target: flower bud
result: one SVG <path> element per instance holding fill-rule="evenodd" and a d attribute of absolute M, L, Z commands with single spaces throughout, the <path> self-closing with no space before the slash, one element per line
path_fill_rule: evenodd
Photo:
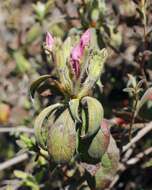
<path fill-rule="evenodd" d="M 91 37 L 91 33 L 89 28 L 86 32 L 83 32 L 85 33 L 81 36 L 80 41 L 72 50 L 71 55 L 71 61 L 70 61 L 75 74 L 78 79 L 80 72 L 80 61 L 84 53 L 84 51 L 85 47 L 89 45 Z"/>
<path fill-rule="evenodd" d="M 86 47 L 84 46 L 88 46 L 90 42 L 91 38 L 91 33 L 90 29 L 87 29 L 83 34 L 81 37 L 80 42 L 80 43 L 83 49 L 84 48 Z"/>
<path fill-rule="evenodd" d="M 48 31 L 46 34 L 46 36 L 45 41 L 47 49 L 50 51 L 52 51 L 52 47 L 53 47 L 54 40 L 52 36 Z"/>

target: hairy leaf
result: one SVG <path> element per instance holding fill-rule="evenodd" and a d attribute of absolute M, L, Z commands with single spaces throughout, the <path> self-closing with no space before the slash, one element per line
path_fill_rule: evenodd
<path fill-rule="evenodd" d="M 148 88 L 138 103 L 136 111 L 136 115 L 137 115 L 141 108 L 148 100 L 152 100 L 152 87 Z"/>
<path fill-rule="evenodd" d="M 93 139 L 88 150 L 88 154 L 93 158 L 97 159 L 101 159 L 102 155 L 103 156 L 107 149 L 110 141 L 110 132 L 108 128 L 108 125 L 106 121 L 103 121 L 101 124 L 101 126 L 97 134 Z"/>
<path fill-rule="evenodd" d="M 90 136 L 94 134 L 99 130 L 101 122 L 103 119 L 103 115 L 104 113 L 103 108 L 100 102 L 94 98 L 87 96 L 88 97 L 84 97 L 81 102 L 82 104 L 82 106 L 87 106 L 87 110 L 86 108 L 87 114 L 87 125 L 85 129 L 86 133 L 84 137 L 83 138 L 89 137 Z"/>
<path fill-rule="evenodd" d="M 69 104 L 69 108 L 72 115 L 72 116 L 76 122 L 81 122 L 81 120 L 79 116 L 79 102 L 80 104 L 79 99 L 73 99 L 71 100 L 70 100 Z"/>
<path fill-rule="evenodd" d="M 99 50 L 93 52 L 92 58 L 90 59 L 90 63 L 88 69 L 88 75 L 80 91 L 81 92 L 79 92 L 77 97 L 80 98 L 84 97 L 85 96 L 89 95 L 90 91 L 94 86 L 97 81 L 98 81 L 101 74 L 102 73 L 104 64 L 108 56 L 107 50 L 106 49 L 102 49 L 102 50 L 99 51 Z"/>
<path fill-rule="evenodd" d="M 48 151 L 51 157 L 51 159 L 57 163 L 65 163 L 70 161 L 75 151 L 76 147 L 76 133 L 75 124 L 68 109 L 66 109 L 58 118 L 52 126 L 50 127 L 49 134 L 47 142 L 48 146 Z"/>
<path fill-rule="evenodd" d="M 48 116 L 55 110 L 60 107 L 64 105 L 62 104 L 58 103 L 47 107 L 43 110 L 40 113 L 37 117 L 35 121 L 35 122 L 34 126 L 36 139 L 39 145 L 44 149 L 46 149 L 46 143 L 48 130 L 46 126 L 42 124 L 44 123 L 44 121 L 46 118 Z"/>

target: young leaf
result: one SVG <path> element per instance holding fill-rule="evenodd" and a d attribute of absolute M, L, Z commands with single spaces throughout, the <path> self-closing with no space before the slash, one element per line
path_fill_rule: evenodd
<path fill-rule="evenodd" d="M 94 86 L 97 81 L 98 81 L 103 70 L 103 67 L 106 60 L 108 56 L 108 53 L 106 49 L 105 48 L 101 50 L 94 51 L 91 59 L 90 60 L 89 66 L 88 69 L 88 75 L 80 91 L 77 96 L 79 98 L 81 98 L 85 96 L 88 96 L 90 91 Z"/>
<path fill-rule="evenodd" d="M 32 83 L 29 90 L 31 99 L 33 100 L 35 93 L 40 84 L 45 81 L 49 78 L 51 78 L 51 75 L 44 75 L 42 76 L 41 76 L 36 80 Z"/>

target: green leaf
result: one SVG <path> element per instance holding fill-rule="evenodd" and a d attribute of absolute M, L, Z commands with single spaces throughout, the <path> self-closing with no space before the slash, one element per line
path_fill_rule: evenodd
<path fill-rule="evenodd" d="M 65 163 L 70 161 L 74 154 L 76 147 L 76 131 L 74 122 L 68 109 L 66 109 L 58 118 L 52 126 L 50 127 L 48 141 L 47 140 L 48 147 L 48 151 L 52 159 L 57 163 Z"/>
<path fill-rule="evenodd" d="M 55 110 L 63 106 L 63 104 L 58 103 L 47 107 L 43 110 L 40 113 L 37 117 L 35 121 L 35 122 L 34 126 L 36 139 L 39 145 L 44 149 L 46 149 L 46 143 L 48 131 L 47 127 L 44 125 L 43 124 L 43 123 L 47 116 L 48 116 Z"/>
<path fill-rule="evenodd" d="M 94 51 L 92 57 L 91 55 L 92 59 L 91 57 L 90 62 L 88 69 L 88 75 L 84 83 L 83 84 L 82 89 L 81 87 L 80 91 L 77 96 L 79 98 L 83 98 L 81 97 L 88 96 L 90 92 L 90 91 L 94 86 L 97 81 L 98 81 L 103 70 L 103 67 L 106 60 L 108 56 L 108 53 L 106 49 L 101 49 L 103 50 L 98 50 Z"/>
<path fill-rule="evenodd" d="M 101 122 L 103 119 L 103 115 L 104 113 L 103 108 L 100 102 L 94 98 L 87 96 L 88 97 L 84 97 L 81 101 L 83 107 L 86 106 L 87 106 L 86 113 L 87 111 L 87 125 L 85 129 L 86 133 L 84 137 L 83 138 L 89 137 L 96 133 L 99 129 L 101 124 Z"/>
<path fill-rule="evenodd" d="M 36 80 L 32 83 L 29 90 L 32 101 L 34 97 L 34 95 L 35 93 L 40 84 L 45 81 L 49 78 L 51 78 L 51 75 L 45 75 L 41 76 Z"/>
<path fill-rule="evenodd" d="M 142 168 L 148 168 L 152 167 L 152 158 L 149 159 L 149 160 L 145 162 L 142 166 Z"/>
<path fill-rule="evenodd" d="M 81 112 L 81 119 L 82 119 L 81 123 L 82 121 L 80 131 L 80 136 L 83 137 L 86 135 L 86 127 L 88 123 L 87 122 L 87 114 L 83 108 Z"/>
<path fill-rule="evenodd" d="M 73 88 L 73 84 L 70 78 L 69 71 L 69 69 L 67 65 L 67 60 L 68 62 L 66 55 L 67 57 L 67 53 L 64 49 L 60 48 L 56 48 L 56 62 L 57 68 L 59 79 L 63 86 L 65 91 L 68 93 L 71 93 Z"/>
<path fill-rule="evenodd" d="M 69 59 L 72 47 L 71 42 L 71 38 L 69 37 L 64 41 L 62 49 L 63 49 L 64 62 L 66 63 L 68 60 Z"/>
<path fill-rule="evenodd" d="M 110 132 L 108 128 L 108 126 L 106 122 L 107 121 L 103 121 L 101 126 L 98 132 L 94 138 L 93 139 L 89 147 L 88 152 L 89 156 L 93 158 L 98 159 L 100 160 L 101 158 L 107 150 L 110 140 Z"/>
<path fill-rule="evenodd" d="M 111 160 L 109 158 L 107 153 L 105 153 L 102 157 L 101 162 L 104 168 L 111 168 L 112 166 Z"/>
<path fill-rule="evenodd" d="M 87 170 L 92 177 L 90 178 L 88 175 L 87 180 L 89 185 L 94 189 L 100 190 L 106 188 L 108 184 L 112 181 L 118 169 L 120 156 L 119 149 L 118 149 L 115 141 L 111 135 L 110 138 L 110 143 L 107 150 L 106 154 L 102 157 L 101 162 L 101 163 L 94 165 L 93 166 L 89 164 L 84 164 L 84 168 Z M 88 165 L 87 167 L 85 166 Z"/>
<path fill-rule="evenodd" d="M 129 81 L 128 82 L 127 86 L 130 87 L 136 88 L 137 84 L 136 77 L 132 76 L 134 75 L 128 74 Z"/>
<path fill-rule="evenodd" d="M 34 25 L 33 25 L 27 33 L 26 38 L 26 43 L 31 43 L 36 40 L 40 35 L 41 37 L 42 32 L 42 28 L 41 28 L 40 24 L 36 24 Z"/>
<path fill-rule="evenodd" d="M 142 97 L 139 101 L 137 106 L 136 113 L 135 112 L 136 116 L 140 110 L 145 103 L 149 100 L 152 101 L 152 87 L 151 87 L 147 89 L 145 93 L 144 93 Z"/>
<path fill-rule="evenodd" d="M 72 116 L 76 122 L 81 122 L 81 120 L 79 116 L 79 104 L 80 102 L 79 101 L 81 100 L 77 99 L 73 99 L 71 100 L 70 100 L 69 104 L 69 108 L 72 115 Z"/>
<path fill-rule="evenodd" d="M 22 171 L 16 170 L 14 170 L 14 174 L 17 178 L 26 179 L 28 176 L 28 174 Z"/>
<path fill-rule="evenodd" d="M 94 51 L 94 56 L 93 54 L 91 61 L 90 59 L 89 71 L 88 76 L 91 78 L 95 78 L 95 80 L 98 80 L 100 76 L 103 69 L 104 64 L 108 56 L 108 53 L 106 49 L 101 49 L 103 50 L 98 50 Z"/>
<path fill-rule="evenodd" d="M 26 73 L 26 72 L 30 71 L 31 67 L 31 65 L 27 59 L 26 59 L 21 51 L 17 51 L 13 53 L 13 56 L 16 62 L 16 68 L 17 72 L 21 73 L 22 74 Z"/>
<path fill-rule="evenodd" d="M 35 13 L 38 20 L 41 21 L 44 19 L 46 12 L 45 13 L 46 7 L 45 9 L 45 4 L 39 1 L 35 4 L 33 4 L 33 8 Z"/>
<path fill-rule="evenodd" d="M 115 174 L 117 170 L 119 165 L 120 153 L 120 152 L 114 139 L 111 134 L 110 137 L 110 141 L 106 154 L 107 154 L 106 159 L 104 157 L 101 161 L 103 168 L 108 169 L 109 172 L 114 175 Z M 111 167 L 107 167 L 108 165 L 110 166 L 111 164 Z M 110 163 L 107 163 L 108 162 Z"/>

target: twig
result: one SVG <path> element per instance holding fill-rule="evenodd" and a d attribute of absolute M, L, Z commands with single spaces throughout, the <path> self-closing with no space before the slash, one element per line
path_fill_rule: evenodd
<path fill-rule="evenodd" d="M 0 171 L 4 170 L 12 166 L 24 161 L 28 159 L 29 158 L 27 153 L 23 153 L 25 154 L 22 154 L 13 158 L 2 163 L 0 163 Z"/>
<path fill-rule="evenodd" d="M 143 129 L 140 130 L 134 138 L 132 138 L 132 139 L 127 145 L 123 146 L 123 152 L 127 151 L 131 146 L 137 142 L 149 132 L 152 130 L 152 122 L 150 122 L 150 123 L 146 125 Z"/>
<path fill-rule="evenodd" d="M 135 98 L 135 103 L 132 114 L 131 121 L 129 129 L 129 141 L 131 141 L 132 135 L 132 131 L 133 125 L 135 121 L 136 111 L 136 109 L 138 102 L 137 94 Z"/>
<path fill-rule="evenodd" d="M 143 157 L 148 155 L 152 153 L 152 147 L 149 148 L 142 152 L 137 154 L 134 158 L 129 159 L 126 163 L 128 165 L 133 165 L 140 161 Z"/>
<path fill-rule="evenodd" d="M 120 164 L 119 167 L 119 172 L 114 178 L 109 187 L 104 190 L 112 190 L 114 186 L 118 181 L 120 177 L 120 176 L 126 169 L 126 168 L 130 166 L 138 163 L 143 157 L 148 155 L 152 153 L 152 147 L 149 148 L 145 150 L 145 151 L 138 154 L 133 158 L 132 158 L 125 162 L 125 164 Z"/>
<path fill-rule="evenodd" d="M 34 129 L 29 128 L 25 127 L 0 127 L 0 133 L 8 133 L 19 132 L 32 133 L 33 134 L 34 133 Z"/>

